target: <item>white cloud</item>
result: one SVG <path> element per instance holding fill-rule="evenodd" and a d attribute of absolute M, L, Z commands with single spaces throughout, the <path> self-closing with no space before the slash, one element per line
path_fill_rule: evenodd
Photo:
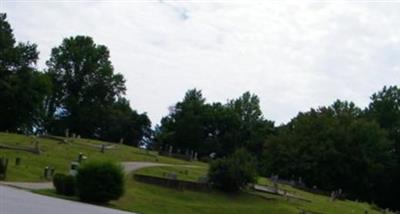
<path fill-rule="evenodd" d="M 202 89 L 209 101 L 225 101 L 230 98 L 235 98 L 245 91 L 249 90 L 259 95 L 265 116 L 278 122 L 286 122 L 300 111 L 321 105 L 331 104 L 337 98 L 355 101 L 359 106 L 366 106 L 372 93 L 378 91 L 385 85 L 399 85 L 400 75 L 398 60 L 400 56 L 400 4 L 391 2 L 376 2 L 358 1 L 333 3 L 313 1 L 304 3 L 274 1 L 270 2 L 257 1 L 251 2 L 229 1 L 205 2 L 197 1 L 126 1 L 81 2 L 63 1 L 58 3 L 41 1 L 7 1 L 1 4 L 1 10 L 7 12 L 17 39 L 21 41 L 31 41 L 38 44 L 41 55 L 40 66 L 43 67 L 52 47 L 59 45 L 64 37 L 81 34 L 92 36 L 97 43 L 107 45 L 111 52 L 111 58 L 116 71 L 126 76 L 128 89 L 127 94 L 133 107 L 141 111 L 147 111 L 153 122 L 157 123 L 162 116 L 167 114 L 168 107 L 181 99 L 187 89 L 195 87 Z"/>

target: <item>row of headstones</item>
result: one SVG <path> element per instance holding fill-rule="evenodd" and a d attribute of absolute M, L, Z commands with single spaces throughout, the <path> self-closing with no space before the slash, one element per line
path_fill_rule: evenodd
<path fill-rule="evenodd" d="M 279 178 L 279 175 L 271 175 L 270 178 L 271 181 L 276 182 L 284 182 L 288 183 L 293 186 L 295 185 L 298 186 L 303 186 L 305 185 L 303 181 L 302 177 L 298 177 L 297 181 L 293 179 L 288 181 L 287 180 L 283 180 Z"/>
<path fill-rule="evenodd" d="M 343 198 L 343 194 L 342 189 L 337 189 L 339 190 L 332 191 L 330 195 L 330 199 L 332 203 L 333 202 L 338 198 Z"/>
<path fill-rule="evenodd" d="M 66 129 L 65 132 L 65 137 L 67 138 L 80 139 L 81 137 L 81 136 L 74 133 L 73 132 L 70 136 L 69 129 Z M 124 140 L 124 138 L 121 138 L 119 142 L 119 144 L 123 144 Z"/>
<path fill-rule="evenodd" d="M 7 174 L 7 170 L 9 161 L 9 159 L 4 157 L 1 157 L 0 160 L 0 180 L 5 180 Z M 18 166 L 21 164 L 21 159 L 20 157 L 16 157 L 15 161 L 15 165 Z"/>
<path fill-rule="evenodd" d="M 190 160 L 195 161 L 199 160 L 198 159 L 198 153 L 193 150 L 186 149 L 185 152 L 185 156 L 190 157 Z M 173 146 L 169 145 L 169 147 L 167 144 L 168 151 L 168 155 L 171 156 L 173 155 Z M 181 150 L 179 149 L 177 149 L 176 152 L 177 154 L 181 154 Z"/>
<path fill-rule="evenodd" d="M 65 132 L 65 136 L 66 138 L 79 139 L 81 138 L 81 136 L 74 133 L 70 134 L 69 131 L 69 129 L 66 129 Z"/>

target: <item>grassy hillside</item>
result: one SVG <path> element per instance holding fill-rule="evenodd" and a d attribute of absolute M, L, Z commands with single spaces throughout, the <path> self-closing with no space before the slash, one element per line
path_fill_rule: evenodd
<path fill-rule="evenodd" d="M 276 195 L 251 191 L 243 192 L 236 195 L 230 195 L 215 191 L 208 192 L 182 191 L 141 183 L 133 180 L 131 176 L 127 174 L 126 181 L 126 192 L 124 196 L 116 201 L 112 201 L 108 206 L 113 208 L 137 212 L 137 213 L 150 214 L 164 213 L 169 214 L 236 214 L 246 213 L 251 214 L 265 213 L 278 214 L 299 214 L 301 209 L 308 213 L 319 214 L 365 214 L 365 210 L 369 214 L 377 214 L 381 212 L 373 210 L 369 204 L 350 201 L 341 201 L 337 200 L 333 202 L 327 197 L 306 192 L 284 185 L 280 185 L 279 187 L 311 202 L 291 198 L 291 199 Z M 167 167 L 153 167 L 139 170 L 134 173 L 161 176 L 165 172 L 173 172 L 180 173 L 177 177 L 186 180 L 195 180 L 194 177 L 205 175 L 207 172 L 207 168 Z M 40 193 L 57 197 L 64 197 L 55 194 L 53 190 L 38 191 Z M 259 184 L 270 184 L 268 179 L 263 178 L 259 180 Z M 182 176 L 182 170 L 188 170 L 188 176 Z M 66 198 L 68 199 L 76 200 L 76 198 Z"/>
<path fill-rule="evenodd" d="M 147 214 L 158 213 L 190 214 L 225 213 L 249 213 L 298 214 L 301 209 L 313 213 L 336 214 L 348 213 L 371 214 L 378 214 L 379 212 L 371 209 L 371 206 L 365 203 L 360 203 L 349 201 L 340 201 L 330 202 L 329 198 L 295 189 L 289 186 L 280 185 L 280 187 L 295 195 L 312 202 L 295 199 L 287 199 L 283 197 L 271 194 L 248 191 L 235 195 L 229 195 L 214 191 L 209 192 L 182 191 L 136 182 L 130 174 L 126 176 L 126 194 L 117 201 L 113 201 L 108 205 L 114 208 Z M 115 149 L 107 150 L 102 154 L 98 146 L 105 142 L 83 139 L 76 140 L 69 144 L 63 144 L 56 140 L 46 139 L 39 139 L 42 153 L 39 155 L 23 151 L 0 149 L 0 157 L 6 157 L 10 159 L 7 181 L 44 181 L 42 175 L 44 166 L 54 166 L 57 172 L 67 172 L 70 161 L 76 159 L 79 152 L 83 152 L 89 159 L 96 160 L 133 161 L 149 161 L 154 162 L 158 158 L 158 162 L 177 164 L 196 164 L 202 166 L 193 168 L 178 166 L 153 167 L 138 170 L 136 173 L 159 176 L 163 176 L 164 173 L 175 172 L 179 179 L 194 181 L 208 172 L 205 164 L 189 162 L 165 157 L 160 157 L 155 154 L 131 147 L 117 144 Z M 0 133 L 0 144 L 12 146 L 27 147 L 32 147 L 32 137 L 5 133 Z M 40 190 L 41 193 L 54 196 L 54 190 Z M 259 179 L 259 184 L 270 185 L 269 179 Z M 20 166 L 15 166 L 15 157 L 20 157 L 22 161 Z"/>
<path fill-rule="evenodd" d="M 304 210 L 310 213 L 330 213 L 335 214 L 354 213 L 365 214 L 365 210 L 370 214 L 376 214 L 381 212 L 373 210 L 369 204 L 350 201 L 342 201 L 338 200 L 331 202 L 329 197 L 313 194 L 296 189 L 286 185 L 279 185 L 280 188 L 308 201 L 284 197 L 272 194 L 255 192 L 251 191 L 232 196 L 218 192 L 208 192 L 180 191 L 136 182 L 131 177 L 127 177 L 127 192 L 120 200 L 112 202 L 112 206 L 121 209 L 139 212 L 140 213 L 205 213 L 254 213 L 291 214 L 298 214 L 300 210 Z M 165 172 L 176 172 L 179 179 L 188 180 L 196 180 L 198 176 L 206 175 L 208 169 L 204 168 L 170 167 L 166 167 L 153 167 L 139 170 L 134 173 L 161 176 Z M 267 185 L 271 184 L 268 179 L 262 178 L 257 183 Z M 187 175 L 181 172 L 185 170 L 189 171 Z"/>
<path fill-rule="evenodd" d="M 78 154 L 81 152 L 89 158 L 87 159 L 96 160 L 131 161 L 142 161 L 157 162 L 157 158 L 159 163 L 188 164 L 194 164 L 193 162 L 189 162 L 166 157 L 158 156 L 153 152 L 147 152 L 141 149 L 123 145 L 118 145 L 113 149 L 106 150 L 105 153 L 101 153 L 99 147 L 103 142 L 94 140 L 82 139 L 76 139 L 69 144 L 63 144 L 56 140 L 48 139 L 38 138 L 42 152 L 40 155 L 23 151 L 19 151 L 4 149 L 0 149 L 0 157 L 7 157 L 9 160 L 9 164 L 7 178 L 8 181 L 44 181 L 42 174 L 43 174 L 44 167 L 49 166 L 55 167 L 56 172 L 68 172 L 70 162 L 77 159 Z M 0 133 L 0 144 L 12 146 L 25 147 L 33 147 L 32 138 L 28 136 L 5 133 Z M 16 167 L 15 163 L 15 157 L 21 157 L 21 165 Z"/>

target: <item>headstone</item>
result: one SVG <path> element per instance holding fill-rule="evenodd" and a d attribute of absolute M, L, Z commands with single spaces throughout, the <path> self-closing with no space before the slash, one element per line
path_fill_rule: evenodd
<path fill-rule="evenodd" d="M 101 153 L 103 153 L 105 152 L 105 144 L 102 144 L 101 147 L 101 151 L 100 149 Z"/>
<path fill-rule="evenodd" d="M 172 156 L 173 146 L 169 146 L 169 156 Z"/>
<path fill-rule="evenodd" d="M 336 193 L 337 195 L 336 191 L 332 191 L 330 195 L 330 199 L 332 203 L 333 202 L 336 200 Z"/>
<path fill-rule="evenodd" d="M 275 193 L 278 193 L 279 187 L 278 189 L 278 184 L 275 182 L 273 182 L 273 187 L 272 191 Z"/>
<path fill-rule="evenodd" d="M 55 172 L 55 168 L 53 167 L 51 167 L 50 170 L 50 176 L 53 177 Z"/>
<path fill-rule="evenodd" d="M 66 129 L 65 132 L 65 137 L 68 138 L 69 138 L 69 129 Z"/>
<path fill-rule="evenodd" d="M 35 137 L 34 145 L 34 149 L 37 154 L 40 154 L 40 147 L 38 139 L 37 141 Z"/>
<path fill-rule="evenodd" d="M 124 138 L 121 138 L 119 142 L 119 144 L 123 144 L 124 140 Z"/>
<path fill-rule="evenodd" d="M 193 160 L 194 152 L 192 149 L 190 152 L 190 160 L 192 161 Z"/>
<path fill-rule="evenodd" d="M 17 166 L 19 166 L 21 162 L 21 158 L 20 157 L 16 157 L 15 164 Z"/>
<path fill-rule="evenodd" d="M 216 157 L 216 153 L 214 152 L 212 154 L 211 152 L 209 156 L 212 160 L 213 159 Z"/>
<path fill-rule="evenodd" d="M 80 152 L 78 156 L 78 161 L 80 164 L 83 159 L 83 153 Z"/>
<path fill-rule="evenodd" d="M 5 180 L 7 174 L 8 160 L 7 158 L 2 158 L 4 157 L 0 158 L 0 180 Z"/>
<path fill-rule="evenodd" d="M 198 154 L 199 153 L 195 152 L 194 157 L 194 161 L 197 161 L 198 159 Z"/>
<path fill-rule="evenodd" d="M 165 177 L 169 179 L 176 180 L 177 178 L 177 174 L 173 172 L 171 173 L 167 173 L 166 172 Z"/>
<path fill-rule="evenodd" d="M 47 165 L 44 169 L 44 174 L 43 174 L 45 179 L 48 179 L 49 168 Z"/>
<path fill-rule="evenodd" d="M 74 139 L 76 138 L 76 134 L 74 132 L 72 135 L 73 140 Z"/>
<path fill-rule="evenodd" d="M 70 164 L 70 169 L 69 174 L 75 176 L 77 173 L 78 168 L 80 164 L 78 163 L 80 162 L 72 161 Z"/>
<path fill-rule="evenodd" d="M 202 176 L 198 178 L 198 182 L 201 183 L 207 183 L 208 181 L 208 177 L 206 176 Z"/>
<path fill-rule="evenodd" d="M 180 154 L 180 149 L 177 149 L 177 154 Z"/>
<path fill-rule="evenodd" d="M 82 137 L 79 135 L 77 135 L 77 139 L 80 139 Z"/>

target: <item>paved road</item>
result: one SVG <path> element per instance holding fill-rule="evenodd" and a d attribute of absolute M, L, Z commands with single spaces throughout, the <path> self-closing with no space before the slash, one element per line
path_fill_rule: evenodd
<path fill-rule="evenodd" d="M 132 213 L 98 206 L 71 201 L 55 198 L 45 196 L 36 194 L 26 191 L 4 186 L 0 186 L 0 213 L 3 214 L 72 214 L 70 213 L 79 214 L 132 214 Z"/>
<path fill-rule="evenodd" d="M 0 181 L 0 186 L 1 184 L 18 188 L 26 189 L 31 190 L 45 189 L 49 189 L 53 188 L 53 186 L 52 182 L 6 182 Z M 155 166 L 171 166 L 171 164 L 167 164 L 150 162 L 122 162 L 122 166 L 123 166 L 126 173 L 129 173 L 136 170 L 143 168 Z M 197 167 L 195 166 L 189 165 L 185 165 L 185 166 L 190 167 Z"/>

